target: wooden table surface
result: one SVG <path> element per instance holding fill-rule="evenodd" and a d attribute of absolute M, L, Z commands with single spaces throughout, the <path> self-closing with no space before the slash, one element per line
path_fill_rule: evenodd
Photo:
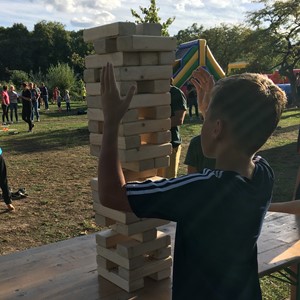
<path fill-rule="evenodd" d="M 83 300 L 101 299 L 106 300 L 141 299 L 146 300 L 151 299 L 166 300 L 171 298 L 171 280 L 167 279 L 157 282 L 150 279 L 145 279 L 145 288 L 129 294 L 97 275 L 95 235 L 88 235 L 23 251 L 0 257 L 0 299 L 4 300 L 13 299 L 28 299 Z M 259 274 L 263 276 L 300 261 L 300 248 L 298 219 L 293 215 L 274 213 L 267 214 L 259 241 Z M 170 223 L 169 225 L 163 226 L 159 229 L 171 235 L 173 244 L 176 224 Z"/>

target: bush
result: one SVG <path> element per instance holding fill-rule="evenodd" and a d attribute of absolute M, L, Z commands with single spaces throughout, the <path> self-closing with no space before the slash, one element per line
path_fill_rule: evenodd
<path fill-rule="evenodd" d="M 25 72 L 21 70 L 13 70 L 12 72 L 11 70 L 10 80 L 16 88 L 17 89 L 19 89 L 21 86 L 22 82 L 28 82 L 29 80 L 29 75 Z"/>

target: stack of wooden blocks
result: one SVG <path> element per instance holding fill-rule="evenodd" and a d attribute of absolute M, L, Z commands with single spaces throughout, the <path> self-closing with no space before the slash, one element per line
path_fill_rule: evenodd
<path fill-rule="evenodd" d="M 157 24 L 137 24 L 126 22 L 120 22 L 84 30 L 84 41 L 93 43 L 96 54 L 87 56 L 85 60 L 86 66 L 84 77 L 86 84 L 91 151 L 91 155 L 99 156 L 103 131 L 103 113 L 101 107 L 100 82 L 101 67 L 108 62 L 113 63 L 117 82 L 121 95 L 126 95 L 130 86 L 135 85 L 136 91 L 129 108 L 120 124 L 118 141 L 121 164 L 127 181 L 142 180 L 153 178 L 157 175 L 157 169 L 167 167 L 172 149 L 170 142 L 171 113 L 170 104 L 170 79 L 172 75 L 172 68 L 175 58 L 176 41 L 173 37 L 161 37 L 161 26 Z M 167 221 L 156 219 L 139 219 L 134 214 L 117 211 L 103 206 L 99 200 L 97 178 L 93 178 L 91 182 L 97 224 L 110 227 L 96 235 L 98 274 L 129 292 L 144 287 L 144 277 L 150 277 L 156 280 L 160 280 L 170 276 L 172 263 L 170 242 L 170 236 L 158 231 L 156 227 L 167 224 Z"/>

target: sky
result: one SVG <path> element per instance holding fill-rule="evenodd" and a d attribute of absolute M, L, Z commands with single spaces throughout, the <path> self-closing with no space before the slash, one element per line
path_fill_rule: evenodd
<path fill-rule="evenodd" d="M 101 25 L 124 21 L 135 21 L 131 14 L 130 8 L 135 9 L 142 17 L 140 7 L 150 7 L 150 0 L 141 0 L 137 1 L 133 0 L 30 0 L 1 0 L 1 13 L 0 26 L 5 27 L 10 27 L 15 23 L 21 23 L 26 26 L 29 31 L 33 30 L 35 24 L 43 20 L 60 22 L 64 25 L 66 30 L 76 31 Z M 189 28 L 194 22 L 199 25 L 203 25 L 205 29 L 220 25 L 221 23 L 230 24 L 239 24 L 244 21 L 246 12 L 259 9 L 259 4 L 254 3 L 250 0 L 183 0 L 179 1 L 175 0 L 156 0 L 156 5 L 159 9 L 159 15 L 164 23 L 170 17 L 177 17 L 169 29 L 169 33 L 173 35 L 177 34 L 179 30 L 183 30 Z"/>

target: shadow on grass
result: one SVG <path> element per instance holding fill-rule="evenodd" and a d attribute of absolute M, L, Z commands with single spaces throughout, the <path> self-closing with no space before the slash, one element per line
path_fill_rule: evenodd
<path fill-rule="evenodd" d="M 296 142 L 295 142 L 282 146 L 269 149 L 258 152 L 258 154 L 267 160 L 273 169 L 275 174 L 274 195 L 274 202 L 291 200 L 293 192 L 296 179 L 297 172 L 299 165 L 299 155 L 296 151 Z"/>
<path fill-rule="evenodd" d="M 6 151 L 13 149 L 14 152 L 25 153 L 44 152 L 56 150 L 61 150 L 78 146 L 85 146 L 89 144 L 89 132 L 87 128 L 80 128 L 78 129 L 62 129 L 58 130 L 50 131 L 46 133 L 23 133 L 15 136 L 16 138 L 12 140 L 7 140 L 2 148 Z"/>
<path fill-rule="evenodd" d="M 297 124 L 298 125 L 293 125 L 282 128 L 283 127 L 277 127 L 273 134 L 273 135 L 277 136 L 275 135 L 279 135 L 283 133 L 289 133 L 287 132 L 297 131 L 299 129 L 299 125 Z"/>

